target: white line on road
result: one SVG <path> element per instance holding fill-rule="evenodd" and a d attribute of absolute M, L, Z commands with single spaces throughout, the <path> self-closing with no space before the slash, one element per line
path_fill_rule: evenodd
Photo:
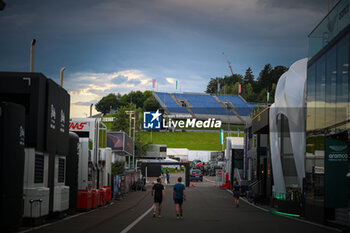
<path fill-rule="evenodd" d="M 150 209 L 149 209 L 143 214 L 133 222 L 129 225 L 123 230 L 119 233 L 126 233 L 139 222 L 153 209 L 153 204 Z"/>
<path fill-rule="evenodd" d="M 210 182 L 215 183 L 215 181 L 210 180 L 204 177 L 203 177 L 206 181 Z"/>
<path fill-rule="evenodd" d="M 266 209 L 255 205 L 247 201 L 242 198 L 239 198 L 242 200 L 246 203 L 261 210 L 266 211 L 264 212 L 268 212 L 270 211 Z M 227 191 L 232 194 L 234 193 L 230 190 L 228 189 L 227 189 L 225 190 Z"/>

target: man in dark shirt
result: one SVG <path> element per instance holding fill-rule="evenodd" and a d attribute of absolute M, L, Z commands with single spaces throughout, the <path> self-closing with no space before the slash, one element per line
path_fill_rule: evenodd
<path fill-rule="evenodd" d="M 180 176 L 178 179 L 178 183 L 175 184 L 173 188 L 173 198 L 175 203 L 176 211 L 176 215 L 177 219 L 179 218 L 183 218 L 183 210 L 182 205 L 184 200 L 186 200 L 186 193 L 184 184 L 182 184 L 182 179 Z M 179 217 L 179 213 L 180 211 L 180 215 Z"/>
<path fill-rule="evenodd" d="M 157 216 L 156 215 L 157 205 L 158 203 L 158 217 L 161 217 L 161 215 L 162 201 L 165 194 L 164 186 L 161 184 L 161 180 L 159 177 L 157 180 L 157 183 L 153 186 L 151 195 L 154 196 L 154 202 L 153 213 L 153 217 Z"/>
<path fill-rule="evenodd" d="M 239 207 L 239 200 L 241 191 L 241 187 L 236 179 L 234 181 L 233 190 L 233 194 L 236 206 L 237 207 Z"/>

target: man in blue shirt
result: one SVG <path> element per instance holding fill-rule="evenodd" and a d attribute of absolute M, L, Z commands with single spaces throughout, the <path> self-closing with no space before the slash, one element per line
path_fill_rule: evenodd
<path fill-rule="evenodd" d="M 170 174 L 168 170 L 166 172 L 167 184 L 170 184 Z"/>
<path fill-rule="evenodd" d="M 184 200 L 186 200 L 186 193 L 184 184 L 182 184 L 182 179 L 180 176 L 178 179 L 178 182 L 174 185 L 173 190 L 173 198 L 175 203 L 177 219 L 182 218 L 183 218 L 183 214 L 182 216 L 183 210 L 182 205 Z M 180 217 L 179 215 L 180 212 Z"/>

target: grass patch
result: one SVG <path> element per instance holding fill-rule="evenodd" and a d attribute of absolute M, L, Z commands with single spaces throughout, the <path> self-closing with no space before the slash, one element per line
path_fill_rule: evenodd
<path fill-rule="evenodd" d="M 170 168 L 168 168 L 169 173 L 172 173 L 170 174 L 175 173 L 180 173 L 184 171 L 184 169 L 180 167 L 180 169 Z M 164 167 L 164 172 L 166 170 Z M 165 164 L 164 166 L 166 166 Z"/>
<path fill-rule="evenodd" d="M 241 132 L 244 132 L 244 125 L 239 125 L 227 124 L 223 124 L 222 123 L 221 128 L 207 128 L 204 130 L 217 130 L 222 129 L 228 131 L 226 130 L 233 131 L 238 131 L 239 128 Z M 203 130 L 203 128 L 191 127 L 185 127 L 181 128 L 178 126 L 177 125 L 176 129 L 199 130 Z"/>
<path fill-rule="evenodd" d="M 148 132 L 143 132 L 145 136 L 145 139 L 149 141 L 149 143 L 154 144 L 160 144 L 167 145 L 168 148 L 186 148 L 190 150 L 207 150 L 218 151 L 222 150 L 222 146 L 220 143 L 220 134 L 213 132 L 214 133 L 208 132 L 152 132 L 152 141 L 151 138 L 151 132 L 147 131 Z M 230 136 L 237 137 L 237 134 L 232 134 L 231 132 Z M 225 133 L 224 137 L 227 138 L 227 133 Z M 244 135 L 241 133 L 241 138 Z"/>

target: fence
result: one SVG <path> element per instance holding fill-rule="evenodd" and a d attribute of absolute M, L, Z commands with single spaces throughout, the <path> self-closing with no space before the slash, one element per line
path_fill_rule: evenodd
<path fill-rule="evenodd" d="M 132 191 L 137 191 L 139 186 L 140 186 L 140 183 L 144 183 L 141 180 L 141 171 L 137 171 L 132 173 L 127 173 L 115 176 L 113 184 L 114 184 L 113 191 L 113 199 L 115 200 L 126 195 L 128 193 Z"/>

